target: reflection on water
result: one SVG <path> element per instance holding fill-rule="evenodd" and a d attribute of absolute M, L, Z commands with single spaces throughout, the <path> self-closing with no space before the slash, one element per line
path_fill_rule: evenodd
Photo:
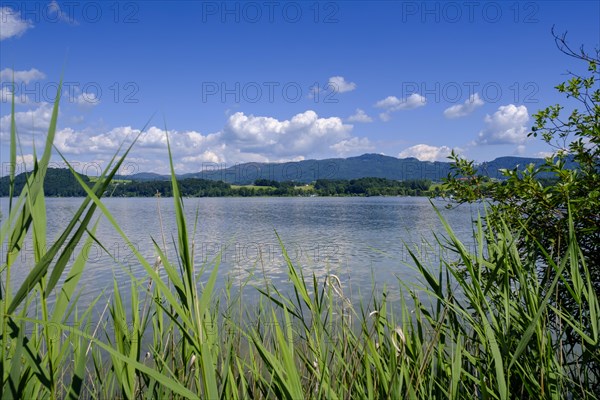
<path fill-rule="evenodd" d="M 293 264 L 302 267 L 305 276 L 310 277 L 314 273 L 320 280 L 333 273 L 341 279 L 346 295 L 357 296 L 359 292 L 369 293 L 373 287 L 397 287 L 397 280 L 414 281 L 418 275 L 410 268 L 411 260 L 405 244 L 432 262 L 436 261 L 441 250 L 434 240 L 433 232 L 443 233 L 442 225 L 429 200 L 415 197 L 268 198 L 202 198 L 185 200 L 189 234 L 193 233 L 195 258 L 198 268 L 211 268 L 216 257 L 220 255 L 219 283 L 222 287 L 228 278 L 236 286 L 245 282 L 259 286 L 268 281 L 281 287 L 287 286 L 287 268 L 276 233 L 281 239 Z M 173 200 L 169 198 L 108 198 L 104 202 L 136 248 L 153 264 L 156 257 L 151 238 L 161 245 L 166 242 L 168 256 L 174 261 L 174 244 L 177 240 Z M 98 244 L 93 244 L 85 249 L 88 260 L 87 269 L 80 282 L 83 292 L 82 301 L 93 299 L 104 290 L 110 292 L 114 276 L 123 287 L 129 287 L 129 276 L 145 277 L 144 271 L 131 250 L 114 230 L 107 220 L 102 219 L 96 237 L 111 254 L 107 255 Z M 48 231 L 49 242 L 57 237 L 83 200 L 78 198 L 56 199 L 47 199 Z M 433 201 L 461 239 L 471 243 L 472 216 L 477 210 L 465 206 L 446 211 L 443 202 Z M 33 255 L 29 241 L 13 271 L 13 285 L 21 282 L 32 267 Z M 7 200 L 1 199 L 2 215 L 7 215 Z"/>

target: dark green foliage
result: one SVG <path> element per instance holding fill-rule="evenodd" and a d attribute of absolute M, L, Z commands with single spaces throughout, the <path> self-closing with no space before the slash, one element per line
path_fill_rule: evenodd
<path fill-rule="evenodd" d="M 153 181 L 141 182 L 134 181 L 125 183 L 114 183 L 113 196 L 120 197 L 150 197 L 155 196 L 158 192 L 161 196 L 172 197 L 173 195 L 172 188 L 170 182 L 166 181 Z M 191 197 L 215 197 L 231 195 L 231 189 L 230 185 L 223 182 L 191 178 L 180 181 L 180 188 L 182 196 Z"/>
<path fill-rule="evenodd" d="M 595 277 L 595 281 L 600 282 L 600 92 L 598 85 L 599 73 L 597 68 L 600 58 L 588 56 L 583 50 L 576 53 L 569 48 L 564 37 L 555 36 L 559 48 L 565 53 L 582 61 L 588 66 L 588 78 L 577 75 L 555 87 L 568 98 L 576 100 L 575 107 L 582 106 L 582 110 L 574 108 L 568 117 L 561 116 L 562 105 L 549 106 L 534 115 L 536 121 L 529 136 L 540 137 L 555 150 L 553 155 L 545 160 L 544 164 L 529 164 L 522 171 L 515 168 L 501 170 L 504 181 L 487 181 L 471 161 L 461 159 L 455 153 L 451 157 L 454 163 L 446 183 L 446 190 L 459 202 L 470 202 L 491 199 L 494 213 L 508 219 L 514 227 L 520 227 L 521 223 L 539 238 L 549 254 L 555 254 L 566 245 L 567 220 L 566 205 L 571 202 L 574 222 L 580 238 L 580 245 Z M 523 243 L 523 249 L 540 253 L 533 243 Z"/>
<path fill-rule="evenodd" d="M 187 197 L 223 197 L 238 196 L 242 197 L 261 196 L 305 196 L 309 195 L 330 196 L 394 196 L 401 195 L 414 196 L 429 195 L 430 180 L 418 180 L 398 181 L 381 178 L 364 178 L 349 180 L 327 180 L 321 179 L 316 182 L 313 188 L 309 187 L 305 188 L 297 186 L 298 183 L 290 181 L 256 180 L 254 186 L 235 187 L 226 182 L 195 178 L 179 179 L 181 195 Z M 158 195 L 165 197 L 173 197 L 171 182 L 161 180 L 139 181 L 121 181 L 110 182 L 107 192 L 114 197 L 152 197 Z M 49 197 L 84 197 L 86 193 L 68 169 L 49 168 L 44 183 L 45 195 Z M 9 177 L 2 177 L 0 181 L 0 196 L 7 196 L 9 192 Z M 27 174 L 23 173 L 16 176 L 15 182 L 17 190 L 22 190 Z M 77 175 L 90 187 L 90 178 L 83 175 Z"/>
<path fill-rule="evenodd" d="M 524 229 L 531 236 L 522 238 L 519 242 L 519 250 L 539 260 L 537 265 L 541 287 L 546 289 L 556 274 L 547 261 L 549 253 L 551 258 L 564 253 L 569 244 L 569 226 L 572 220 L 583 258 L 588 266 L 591 284 L 596 293 L 600 295 L 600 88 L 598 84 L 600 77 L 600 51 L 591 57 L 582 49 L 574 52 L 567 44 L 564 36 L 554 36 L 560 50 L 567 55 L 581 61 L 587 68 L 586 77 L 571 73 L 570 79 L 556 87 L 558 92 L 575 101 L 568 116 L 564 116 L 562 105 L 549 106 L 535 114 L 535 123 L 528 136 L 539 137 L 554 149 L 554 153 L 541 165 L 530 164 L 524 170 L 508 169 L 502 171 L 504 180 L 485 182 L 471 161 L 464 160 L 453 154 L 453 170 L 448 177 L 445 189 L 459 202 L 469 202 L 489 200 L 492 220 L 496 221 L 503 220 L 514 230 Z M 580 333 L 567 327 L 565 342 L 572 346 L 579 345 L 581 354 L 580 362 L 587 364 L 589 375 L 595 383 L 594 390 L 600 394 L 600 348 L 597 343 L 592 345 L 583 341 Z M 573 276 L 558 282 L 552 301 L 555 306 L 562 307 L 586 325 L 598 317 L 580 311 L 582 300 L 568 295 L 579 279 L 574 271 Z"/>
<path fill-rule="evenodd" d="M 273 187 L 278 188 L 279 186 L 279 182 L 275 180 L 263 179 L 256 179 L 254 183 L 255 186 L 269 187 Z"/>
<path fill-rule="evenodd" d="M 46 174 L 43 187 L 46 196 L 53 197 L 85 197 L 86 193 L 81 187 L 71 172 L 71 171 L 65 168 L 48 168 Z M 23 173 L 15 176 L 15 191 L 21 192 L 26 182 L 28 174 Z M 9 177 L 2 177 L 0 180 L 0 196 L 9 196 Z M 88 177 L 83 175 L 79 175 L 88 186 L 92 186 Z"/>
<path fill-rule="evenodd" d="M 321 179 L 316 181 L 314 187 L 319 194 L 327 196 L 338 195 L 350 195 L 379 196 L 383 195 L 392 196 L 403 195 L 416 196 L 427 194 L 431 184 L 431 180 L 415 180 L 399 181 L 382 178 L 362 178 L 350 180 L 331 180 Z"/>

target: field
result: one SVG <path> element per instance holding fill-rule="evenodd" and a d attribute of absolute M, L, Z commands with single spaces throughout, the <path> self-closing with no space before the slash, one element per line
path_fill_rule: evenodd
<path fill-rule="evenodd" d="M 113 179 L 110 181 L 114 184 L 120 183 L 125 184 L 133 182 L 131 181 L 133 180 L 119 179 Z M 102 177 L 98 177 L 90 176 L 89 179 L 91 183 L 95 183 L 99 181 L 101 178 Z"/>

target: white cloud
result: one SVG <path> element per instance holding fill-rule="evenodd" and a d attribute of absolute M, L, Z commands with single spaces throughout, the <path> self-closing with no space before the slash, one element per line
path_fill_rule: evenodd
<path fill-rule="evenodd" d="M 343 123 L 340 117 L 320 117 L 311 109 L 287 119 L 280 120 L 274 117 L 247 115 L 239 111 L 229 116 L 223 128 L 218 132 L 205 134 L 192 130 L 169 130 L 169 139 L 178 173 L 201 171 L 203 163 L 227 163 L 231 167 L 234 163 L 253 162 L 281 162 L 302 160 L 306 158 L 322 158 L 348 153 L 370 151 L 373 147 L 367 138 L 358 138 L 351 135 L 352 125 Z M 58 127 L 55 138 L 55 147 L 68 158 L 102 160 L 108 160 L 117 150 L 122 143 L 129 144 L 141 131 L 128 125 L 102 131 L 95 128 L 78 129 L 73 127 Z M 128 159 L 136 162 L 138 171 L 168 173 L 166 132 L 160 128 L 153 126 L 141 133 Z M 35 133 L 40 134 L 47 131 L 51 116 L 52 106 L 45 103 L 36 109 L 16 114 L 19 133 L 26 133 L 21 138 L 27 152 L 32 143 L 29 126 L 35 120 Z M 1 118 L 2 141 L 7 142 L 10 125 L 10 116 Z M 43 144 L 43 139 L 35 139 L 37 145 Z"/>
<path fill-rule="evenodd" d="M 221 130 L 215 133 L 205 134 L 192 130 L 169 130 L 169 137 L 178 173 L 202 171 L 203 163 L 228 163 L 231 167 L 234 163 L 253 162 L 276 162 L 297 161 L 309 158 L 323 158 L 331 156 L 370 151 L 374 149 L 368 139 L 351 136 L 353 125 L 345 123 L 338 117 L 321 117 L 311 109 L 284 120 L 266 116 L 258 116 L 236 112 L 229 117 Z M 57 149 L 70 160 L 109 160 L 122 143 L 129 144 L 141 131 L 128 125 L 105 130 L 90 127 L 83 129 L 72 126 L 57 128 L 54 143 Z M 166 131 L 153 125 L 140 135 L 128 159 L 136 164 L 136 171 L 168 173 L 168 165 L 166 161 Z M 42 103 L 29 110 L 15 113 L 17 127 L 25 151 L 30 152 L 34 141 L 37 147 L 42 146 L 51 119 L 52 104 Z M 0 138 L 5 144 L 9 138 L 10 124 L 10 115 L 0 117 Z M 75 104 L 88 104 L 84 93 L 80 93 Z M 24 163 L 30 164 L 29 156 L 25 158 Z"/>
<path fill-rule="evenodd" d="M 85 153 L 86 149 L 82 139 L 83 134 L 77 132 L 71 128 L 64 128 L 56 132 L 55 137 L 54 144 L 59 151 L 64 154 L 78 154 Z"/>
<path fill-rule="evenodd" d="M 41 103 L 38 107 L 30 110 L 19 112 L 15 112 L 15 120 L 18 131 L 20 134 L 31 135 L 43 134 L 47 132 L 50 123 L 52 112 L 52 106 L 47 103 Z M 3 138 L 8 137 L 7 135 L 10 131 L 11 119 L 11 115 L 5 115 L 0 118 L 0 131 Z"/>
<path fill-rule="evenodd" d="M 62 21 L 74 25 L 79 25 L 75 20 L 73 15 L 69 15 L 69 12 L 63 12 L 60 7 L 56 0 L 53 0 L 47 5 L 46 10 L 47 14 L 47 18 L 52 21 Z"/>
<path fill-rule="evenodd" d="M 404 158 L 413 157 L 418 159 L 422 161 L 447 161 L 446 159 L 450 154 L 452 150 L 449 146 L 433 146 L 425 144 L 417 144 L 406 149 L 399 153 L 398 156 L 400 158 Z"/>
<path fill-rule="evenodd" d="M 404 99 L 399 99 L 395 96 L 389 96 L 386 98 L 377 102 L 374 107 L 386 109 L 388 111 L 394 111 L 406 109 L 411 109 L 421 107 L 426 105 L 426 98 L 416 93 L 414 93 Z"/>
<path fill-rule="evenodd" d="M 401 110 L 406 110 L 418 108 L 426 105 L 426 98 L 416 93 L 414 93 L 406 98 L 400 99 L 395 96 L 389 96 L 379 101 L 375 105 L 375 107 L 380 108 L 386 111 L 379 114 L 381 121 L 389 121 L 391 117 L 389 113 L 395 112 Z"/>
<path fill-rule="evenodd" d="M 378 101 L 375 105 L 375 107 L 382 108 L 390 108 L 395 107 L 402 103 L 400 99 L 399 99 L 395 96 L 388 96 L 388 97 L 382 100 Z"/>
<path fill-rule="evenodd" d="M 347 118 L 347 121 L 352 122 L 361 122 L 366 123 L 374 121 L 371 117 L 366 114 L 364 110 L 357 108 L 355 114 Z"/>
<path fill-rule="evenodd" d="M 44 79 L 46 77 L 44 73 L 40 71 L 35 68 L 31 68 L 30 70 L 26 70 L 16 71 L 10 68 L 6 68 L 0 71 L 0 80 L 7 82 L 13 82 L 13 76 L 14 78 L 14 83 L 23 82 L 28 85 L 31 81 Z"/>
<path fill-rule="evenodd" d="M 356 85 L 354 82 L 350 82 L 346 81 L 344 77 L 340 76 L 332 76 L 334 77 L 330 77 L 328 83 L 333 87 L 334 91 L 335 92 L 342 93 L 352 91 L 356 89 Z"/>
<path fill-rule="evenodd" d="M 444 112 L 445 118 L 457 118 L 466 116 L 470 114 L 477 108 L 484 104 L 483 100 L 479 97 L 478 93 L 474 93 L 471 97 L 462 104 L 454 105 L 448 108 Z"/>
<path fill-rule="evenodd" d="M 3 85 L 0 89 L 0 102 L 5 103 L 12 103 L 13 93 L 9 87 Z M 15 103 L 21 105 L 30 104 L 31 100 L 26 94 L 22 93 L 21 94 L 17 93 L 14 97 Z"/>
<path fill-rule="evenodd" d="M 353 126 L 344 124 L 339 117 L 321 118 L 313 111 L 309 110 L 294 116 L 288 120 L 280 120 L 270 117 L 249 115 L 239 112 L 230 116 L 223 130 L 206 135 L 196 131 L 169 131 L 169 138 L 173 152 L 178 162 L 191 163 L 195 161 L 218 162 L 273 161 L 285 161 L 302 159 L 307 155 L 332 155 L 331 151 L 350 151 L 351 148 L 368 147 L 368 142 L 363 139 L 353 140 L 349 133 Z M 77 130 L 70 127 L 59 129 L 56 134 L 55 145 L 63 154 L 108 155 L 114 153 L 123 142 L 129 142 L 141 132 L 129 126 L 121 126 L 102 132 L 95 132 L 91 130 Z M 132 152 L 144 159 L 152 156 L 164 157 L 167 144 L 165 130 L 152 126 L 141 134 Z M 36 120 L 36 127 L 47 129 L 51 114 L 51 107 L 46 104 L 36 110 L 16 114 L 18 127 L 27 127 L 27 121 Z M 2 130 L 8 130 L 11 119 L 7 116 L 2 118 L 2 123 L 8 126 Z"/>
<path fill-rule="evenodd" d="M 76 130 L 69 127 L 61 129 L 56 132 L 55 143 L 56 148 L 66 155 L 81 155 L 97 157 L 108 156 L 114 154 L 122 143 L 129 143 L 140 134 L 140 130 L 127 126 L 120 126 L 106 132 L 98 133 L 87 130 Z M 203 155 L 203 161 L 214 161 L 216 157 L 223 158 L 218 153 L 224 148 L 217 143 L 216 134 L 203 135 L 195 131 L 180 131 L 169 130 L 169 139 L 174 156 L 179 160 L 185 159 L 189 163 L 195 156 L 199 161 Z M 152 167 L 151 160 L 165 159 L 167 150 L 166 132 L 162 129 L 155 127 L 151 127 L 142 132 L 132 150 L 132 157 L 140 159 L 150 159 L 148 167 Z"/>
<path fill-rule="evenodd" d="M 379 116 L 380 119 L 385 122 L 389 121 L 391 119 L 391 115 L 390 117 L 389 113 L 380 113 Z"/>
<path fill-rule="evenodd" d="M 540 151 L 535 154 L 535 157 L 542 158 L 546 158 L 551 157 L 555 154 L 553 152 L 549 151 Z"/>
<path fill-rule="evenodd" d="M 363 153 L 369 151 L 371 151 L 375 148 L 371 144 L 368 138 L 362 138 L 354 137 L 351 139 L 346 139 L 332 145 L 329 147 L 333 150 L 338 154 L 343 156 L 352 153 Z"/>
<path fill-rule="evenodd" d="M 196 163 L 196 164 L 205 162 L 210 163 L 220 163 L 224 161 L 221 156 L 213 151 L 207 150 L 202 153 L 198 155 L 182 157 L 181 161 L 184 163 Z"/>
<path fill-rule="evenodd" d="M 34 165 L 35 158 L 34 158 L 33 154 L 24 154 L 22 155 L 17 155 L 16 160 L 16 164 L 17 164 L 15 168 L 17 172 L 17 174 L 21 172 L 30 171 L 33 169 Z"/>
<path fill-rule="evenodd" d="M 506 106 L 500 106 L 496 112 L 492 115 L 486 115 L 484 120 L 486 127 L 480 132 L 476 141 L 477 144 L 522 144 L 526 141 L 528 129 L 525 124 L 529 121 L 528 109 L 524 106 L 515 106 L 513 103 Z"/>
<path fill-rule="evenodd" d="M 24 33 L 29 28 L 33 27 L 33 24 L 29 21 L 21 19 L 20 12 L 13 9 L 9 7 L 0 7 L 0 41 L 13 37 L 18 37 Z"/>
<path fill-rule="evenodd" d="M 80 106 L 87 107 L 92 107 L 96 106 L 100 104 L 100 100 L 96 95 L 95 93 L 85 93 L 85 92 L 77 95 L 74 99 L 74 103 Z"/>
<path fill-rule="evenodd" d="M 261 154 L 269 158 L 288 158 L 313 153 L 317 153 L 321 150 L 344 139 L 348 139 L 353 125 L 345 125 L 339 117 L 321 118 L 311 109 L 294 116 L 289 120 L 280 121 L 271 117 L 246 115 L 242 112 L 238 112 L 230 116 L 221 136 L 226 144 L 238 149 L 243 153 L 256 153 Z"/>

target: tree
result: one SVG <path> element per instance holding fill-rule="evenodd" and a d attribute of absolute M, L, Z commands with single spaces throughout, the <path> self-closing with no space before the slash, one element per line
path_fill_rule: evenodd
<path fill-rule="evenodd" d="M 553 153 L 540 168 L 530 165 L 520 172 L 517 168 L 510 170 L 501 170 L 505 180 L 485 182 L 485 177 L 479 173 L 473 162 L 461 158 L 453 152 L 450 157 L 453 162 L 452 170 L 445 182 L 445 189 L 458 203 L 480 201 L 488 198 L 492 214 L 510 216 L 516 227 L 523 221 L 525 228 L 538 233 L 535 237 L 539 238 L 546 249 L 556 255 L 565 244 L 564 237 L 568 230 L 566 224 L 569 204 L 582 249 L 590 267 L 598 273 L 600 269 L 600 96 L 598 65 L 600 61 L 600 54 L 597 49 L 595 57 L 588 55 L 582 47 L 578 52 L 572 50 L 566 42 L 566 35 L 558 36 L 552 31 L 553 35 L 560 51 L 587 64 L 589 76 L 585 77 L 570 72 L 571 79 L 555 87 L 568 98 L 576 100 L 582 109 L 574 108 L 566 119 L 561 116 L 564 107 L 559 104 L 547 107 L 534 115 L 536 121 L 528 136 L 540 137 L 554 149 Z M 578 167 L 572 169 L 565 167 L 573 160 Z M 531 242 L 528 250 L 535 251 L 536 245 Z"/>
<path fill-rule="evenodd" d="M 599 74 L 600 51 L 596 50 L 594 55 L 589 55 L 582 47 L 576 52 L 567 43 L 565 34 L 559 36 L 552 30 L 558 48 L 561 52 L 582 62 L 587 66 L 587 77 L 569 71 L 570 78 L 555 88 L 575 104 L 566 118 L 564 106 L 558 104 L 547 107 L 534 114 L 535 122 L 528 136 L 539 137 L 554 150 L 541 166 L 528 165 L 524 170 L 502 170 L 503 180 L 486 182 L 472 161 L 463 159 L 453 152 L 450 157 L 453 162 L 451 172 L 445 182 L 445 191 L 460 203 L 486 201 L 491 221 L 506 220 L 514 230 L 525 229 L 534 240 L 521 240 L 519 247 L 523 253 L 544 260 L 543 253 L 547 252 L 555 258 L 564 257 L 569 238 L 569 214 L 571 215 L 578 243 L 589 270 L 591 281 L 596 294 L 600 294 L 600 100 Z M 573 348 L 580 346 L 581 361 L 590 364 L 590 373 L 598 384 L 595 390 L 600 390 L 600 349 L 599 345 L 585 342 L 580 334 L 567 326 L 565 343 Z M 599 317 L 586 314 L 585 299 L 573 300 L 566 304 L 565 299 L 574 297 L 561 295 L 572 288 L 575 283 L 561 278 L 558 291 L 552 299 L 554 305 L 580 320 Z M 540 282 L 542 286 L 546 285 L 554 278 L 553 269 L 540 263 Z M 575 168 L 566 167 L 574 164 Z"/>

